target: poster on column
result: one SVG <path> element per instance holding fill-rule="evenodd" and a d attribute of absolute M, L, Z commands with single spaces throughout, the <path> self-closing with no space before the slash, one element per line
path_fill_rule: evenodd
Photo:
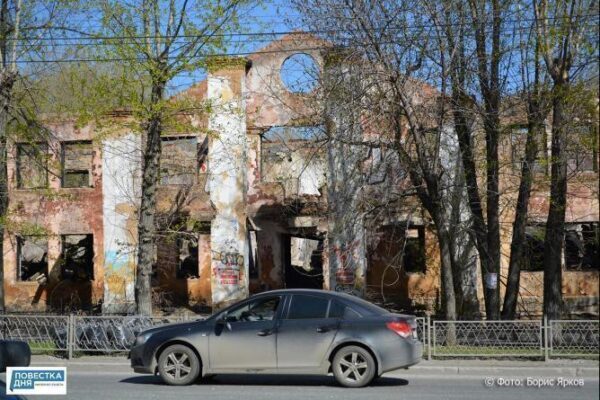
<path fill-rule="evenodd" d="M 213 270 L 217 282 L 221 285 L 238 285 L 240 281 L 240 272 L 243 265 L 243 256 L 237 253 L 226 253 L 214 252 L 214 259 L 215 262 Z"/>

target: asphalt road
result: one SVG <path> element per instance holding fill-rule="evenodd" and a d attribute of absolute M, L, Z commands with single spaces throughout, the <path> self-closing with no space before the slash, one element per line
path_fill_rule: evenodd
<path fill-rule="evenodd" d="M 597 378 L 582 378 L 585 386 L 567 388 L 547 387 L 543 388 L 529 387 L 512 387 L 486 387 L 483 376 L 460 376 L 423 375 L 413 372 L 400 372 L 385 376 L 374 382 L 372 386 L 361 389 L 347 389 L 337 386 L 332 377 L 292 376 L 218 376 L 209 381 L 185 387 L 172 387 L 163 385 L 158 377 L 121 372 L 99 371 L 90 372 L 70 371 L 68 375 L 68 396 L 47 396 L 55 400 L 67 398 L 80 400 L 109 399 L 167 399 L 270 400 L 292 400 L 323 399 L 359 400 L 457 399 L 461 400 L 506 399 L 524 400 L 529 399 L 545 400 L 558 399 L 598 399 L 599 385 Z M 16 398 L 5 395 L 5 374 L 0 374 L 0 398 L 12 400 Z M 42 396 L 31 396 L 32 400 L 42 398 Z"/>

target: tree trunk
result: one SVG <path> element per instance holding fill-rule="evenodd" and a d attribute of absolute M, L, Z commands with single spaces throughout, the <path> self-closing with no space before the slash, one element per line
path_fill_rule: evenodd
<path fill-rule="evenodd" d="M 163 97 L 165 82 L 153 82 L 152 88 L 151 101 L 154 108 L 150 118 L 146 121 L 144 128 L 146 139 L 143 157 L 141 198 L 138 227 L 138 261 L 136 274 L 135 293 L 137 312 L 141 315 L 152 315 L 152 299 L 151 282 L 152 268 L 154 260 L 155 240 L 155 227 L 156 193 L 161 152 L 162 115 L 160 109 L 160 103 Z"/>
<path fill-rule="evenodd" d="M 568 81 L 555 81 L 553 92 L 553 111 L 551 157 L 551 173 L 550 204 L 546 228 L 544 247 L 544 313 L 548 319 L 556 319 L 560 318 L 562 306 L 562 255 L 566 204 L 567 182 L 567 167 L 565 150 L 566 134 L 564 127 L 565 123 L 565 103 L 568 96 Z"/>
<path fill-rule="evenodd" d="M 437 235 L 440 248 L 441 268 L 441 278 L 443 302 L 443 307 L 446 320 L 452 321 L 456 320 L 456 298 L 454 288 L 452 269 L 452 255 L 450 238 L 445 229 L 436 224 L 437 226 Z"/>
<path fill-rule="evenodd" d="M 488 270 L 488 274 L 495 274 L 495 286 L 489 286 L 486 278 L 484 275 L 484 290 L 487 294 L 488 299 L 486 307 L 486 316 L 488 320 L 494 320 L 499 319 L 500 306 L 499 297 L 500 251 L 500 232 L 499 209 L 499 168 L 498 145 L 499 131 L 498 106 L 498 102 L 494 102 L 495 106 L 489 107 L 486 111 L 485 125 L 486 135 L 486 166 L 487 180 L 486 205 L 487 227 L 487 246 L 489 258 Z"/>
<path fill-rule="evenodd" d="M 465 112 L 468 106 L 467 101 L 460 92 L 460 89 L 455 87 L 453 90 L 453 112 L 455 128 L 460 148 L 470 210 L 473 218 L 472 228 L 474 232 L 476 245 L 479 255 L 481 274 L 484 280 L 487 274 L 493 271 L 491 265 L 491 256 L 488 247 L 489 246 L 487 225 L 483 216 L 483 209 L 478 189 L 477 175 L 471 140 L 470 130 Z M 495 302 L 493 296 L 494 290 L 487 289 L 484 282 L 484 300 L 487 319 L 494 319 L 493 311 Z"/>
<path fill-rule="evenodd" d="M 518 297 L 520 286 L 520 262 L 523 257 L 526 244 L 527 246 L 525 231 L 527 222 L 528 208 L 533 178 L 533 168 L 538 150 L 537 138 L 543 136 L 544 126 L 544 119 L 538 102 L 530 100 L 529 105 L 529 118 L 527 136 L 525 148 L 525 155 L 521 169 L 521 176 L 516 207 L 511 244 L 511 249 L 508 274 L 507 283 L 502 312 L 502 319 L 507 320 L 511 320 L 516 318 L 516 310 Z"/>
<path fill-rule="evenodd" d="M 4 288 L 4 244 L 5 224 L 7 216 L 8 206 L 8 185 L 7 162 L 7 128 L 9 117 L 9 107 L 12 97 L 12 91 L 16 77 L 16 74 L 7 70 L 0 72 L 0 219 L 0 249 L 0 313 L 3 313 L 5 309 Z"/>

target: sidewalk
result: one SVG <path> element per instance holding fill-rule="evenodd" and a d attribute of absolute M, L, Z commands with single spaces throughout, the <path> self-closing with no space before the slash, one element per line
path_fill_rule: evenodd
<path fill-rule="evenodd" d="M 389 373 L 392 375 L 447 375 L 520 377 L 539 377 L 543 376 L 554 377 L 578 377 L 599 378 L 599 360 L 564 360 L 536 361 L 492 360 L 425 360 L 407 370 L 400 370 Z M 133 373 L 129 365 L 129 360 L 122 356 L 83 356 L 69 360 L 50 356 L 34 355 L 31 361 L 31 366 L 66 366 L 78 371 L 89 372 Z"/>

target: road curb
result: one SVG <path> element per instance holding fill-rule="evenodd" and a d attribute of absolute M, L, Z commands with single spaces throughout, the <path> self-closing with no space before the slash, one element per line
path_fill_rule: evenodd
<path fill-rule="evenodd" d="M 480 365 L 476 366 L 417 366 L 411 367 L 408 371 L 402 370 L 393 372 L 400 375 L 408 373 L 410 374 L 415 373 L 431 375 L 445 375 L 484 376 L 497 376 L 508 377 L 506 376 L 533 377 L 545 376 L 552 377 L 588 377 L 590 378 L 599 376 L 599 367 L 590 367 L 546 366 L 542 365 L 533 367 L 508 367 L 486 366 Z"/>

